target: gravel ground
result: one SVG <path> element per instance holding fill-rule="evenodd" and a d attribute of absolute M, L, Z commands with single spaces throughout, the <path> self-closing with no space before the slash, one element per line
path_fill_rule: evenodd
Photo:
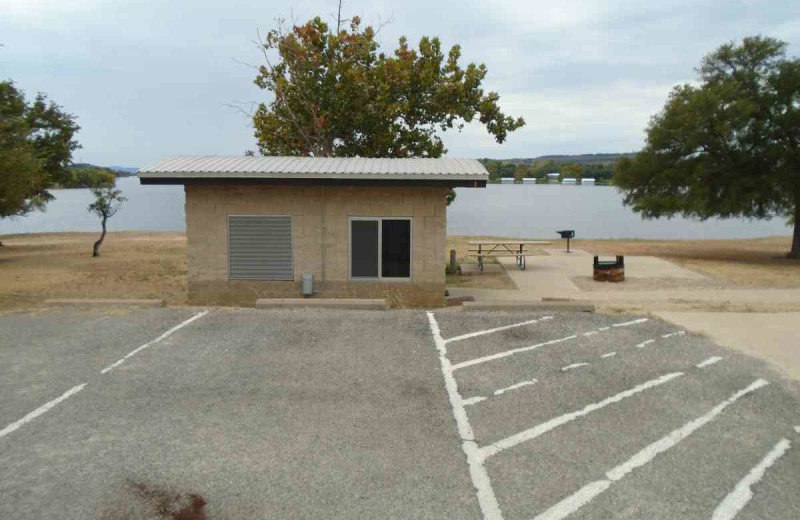
<path fill-rule="evenodd" d="M 200 316 L 201 309 L 153 309 L 116 314 L 75 312 L 9 313 L 0 318 L 0 518 L 206 519 L 263 518 L 517 519 L 540 518 L 710 518 L 717 508 L 741 518 L 800 518 L 800 387 L 758 362 L 655 318 L 583 314 L 477 313 L 402 311 L 377 312 L 214 310 Z M 753 470 L 769 455 L 762 475 Z"/>

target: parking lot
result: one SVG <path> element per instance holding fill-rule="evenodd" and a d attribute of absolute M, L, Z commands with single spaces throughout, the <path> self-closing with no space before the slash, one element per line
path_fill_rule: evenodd
<path fill-rule="evenodd" d="M 538 519 L 640 518 L 791 519 L 800 517 L 800 387 L 757 362 L 657 319 L 620 315 L 515 313 L 290 311 L 154 309 L 111 313 L 71 311 L 5 314 L 0 320 L 0 518 L 207 519 L 261 518 Z"/>

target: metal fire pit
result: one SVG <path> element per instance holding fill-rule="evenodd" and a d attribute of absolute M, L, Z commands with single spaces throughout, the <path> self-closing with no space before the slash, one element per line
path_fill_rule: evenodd
<path fill-rule="evenodd" d="M 616 256 L 616 261 L 600 261 L 598 256 L 594 256 L 593 275 L 593 279 L 596 281 L 621 282 L 625 280 L 624 256 Z"/>

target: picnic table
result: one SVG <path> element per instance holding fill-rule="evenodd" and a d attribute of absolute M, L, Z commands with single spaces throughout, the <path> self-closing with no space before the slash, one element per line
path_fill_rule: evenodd
<path fill-rule="evenodd" d="M 498 258 L 501 257 L 516 257 L 517 266 L 524 271 L 526 267 L 526 256 L 531 256 L 526 248 L 529 245 L 548 245 L 553 243 L 548 241 L 506 240 L 502 241 L 480 240 L 468 241 L 469 246 L 477 246 L 477 249 L 469 249 L 469 256 L 477 257 L 479 268 L 483 271 L 485 258 L 490 257 Z"/>

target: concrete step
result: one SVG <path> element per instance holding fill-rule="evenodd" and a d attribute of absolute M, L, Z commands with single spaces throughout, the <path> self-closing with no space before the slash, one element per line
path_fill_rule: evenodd
<path fill-rule="evenodd" d="M 313 308 L 324 309 L 370 310 L 386 310 L 390 307 L 385 299 L 343 299 L 309 298 L 290 298 L 288 299 L 258 299 L 256 302 L 256 309 L 290 309 L 294 308 L 301 309 Z"/>

